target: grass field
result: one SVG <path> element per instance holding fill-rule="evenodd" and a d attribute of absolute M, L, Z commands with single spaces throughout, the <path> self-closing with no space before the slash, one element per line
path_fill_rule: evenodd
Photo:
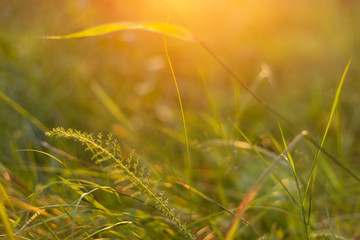
<path fill-rule="evenodd" d="M 172 0 L 118 1 L 112 0 L 18 1 L 0 1 L 0 239 L 250 239 L 360 239 L 360 76 L 360 2 L 348 0 L 291 1 L 279 0 L 178 1 Z"/>

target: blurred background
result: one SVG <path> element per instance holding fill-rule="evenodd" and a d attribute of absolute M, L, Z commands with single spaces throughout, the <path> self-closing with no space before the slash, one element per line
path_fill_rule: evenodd
<path fill-rule="evenodd" d="M 124 146 L 134 149 L 151 163 L 152 168 L 170 161 L 177 176 L 183 177 L 184 159 L 186 155 L 180 109 L 174 83 L 164 49 L 164 40 L 161 34 L 137 31 L 124 31 L 97 37 L 65 40 L 46 40 L 41 36 L 64 35 L 102 24 L 117 22 L 168 22 L 188 28 L 211 48 L 215 54 L 225 62 L 239 75 L 240 79 L 271 106 L 299 127 L 308 130 L 320 141 L 327 122 L 336 90 L 347 62 L 353 59 L 344 84 L 338 111 L 330 131 L 326 147 L 343 162 L 360 172 L 360 106 L 360 0 L 321 0 L 317 1 L 255 0 L 251 1 L 235 0 L 218 1 L 162 0 L 121 1 L 115 0 L 65 0 L 61 1 L 47 0 L 28 1 L 10 0 L 0 2 L 0 91 L 25 109 L 49 129 L 60 126 L 91 132 L 111 132 L 119 138 Z M 270 137 L 280 137 L 278 122 L 283 128 L 288 141 L 298 133 L 267 111 L 244 91 L 199 44 L 167 37 L 168 48 L 181 93 L 192 151 L 194 172 L 200 171 L 207 180 L 201 179 L 194 180 L 204 192 L 212 194 L 212 187 L 220 176 L 209 170 L 216 169 L 227 171 L 247 164 L 239 154 L 228 154 L 226 150 L 213 153 L 215 164 L 210 156 L 197 149 L 202 143 L 215 139 L 241 139 L 237 126 L 256 144 L 276 151 Z M 14 149 L 31 148 L 48 150 L 41 145 L 41 141 L 50 141 L 41 130 L 31 123 L 28 116 L 18 112 L 2 99 L 0 103 L 0 162 L 22 175 L 14 160 Z M 264 168 L 257 170 L 244 168 L 238 174 L 247 169 L 253 177 L 243 177 L 223 184 L 246 189 Z M 47 161 L 39 157 L 32 157 L 27 169 Z M 35 187 L 37 183 L 47 179 L 43 173 L 28 185 Z M 304 158 L 303 170 L 309 168 L 313 155 Z"/>
<path fill-rule="evenodd" d="M 352 57 L 352 64 L 346 80 L 341 101 L 340 114 L 348 156 L 354 157 L 360 154 L 354 146 L 358 146 L 360 129 L 359 93 L 359 47 L 359 1 L 281 1 L 206 1 L 114 1 L 110 0 L 96 1 L 85 0 L 69 1 L 42 1 L 32 2 L 15 0 L 0 2 L 0 80 L 0 90 L 38 119 L 49 128 L 61 126 L 90 131 L 113 132 L 133 147 L 143 149 L 153 141 L 170 140 L 158 129 L 165 129 L 181 135 L 182 125 L 176 92 L 164 51 L 163 36 L 151 32 L 127 31 L 91 38 L 67 40 L 44 40 L 42 36 L 67 34 L 97 25 L 121 21 L 138 22 L 169 22 L 187 27 L 204 42 L 239 75 L 243 82 L 251 87 L 260 81 L 255 91 L 258 95 L 301 128 L 310 130 L 315 134 L 322 134 L 337 85 L 348 60 Z M 169 52 L 178 80 L 190 131 L 196 131 L 189 137 L 193 140 L 219 135 L 221 131 L 231 131 L 233 122 L 246 129 L 250 136 L 255 137 L 277 128 L 277 118 L 269 114 L 243 91 L 199 44 L 168 38 Z M 42 139 L 44 135 L 4 102 L 0 101 L 0 118 L 1 150 L 7 152 L 9 142 L 23 140 L 33 136 Z M 105 105 L 99 94 L 101 90 L 114 102 L 123 118 L 121 122 Z M 211 124 L 214 107 L 223 125 L 221 130 Z"/>

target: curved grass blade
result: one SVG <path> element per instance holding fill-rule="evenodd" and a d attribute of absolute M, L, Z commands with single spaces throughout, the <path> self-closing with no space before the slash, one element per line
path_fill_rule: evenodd
<path fill-rule="evenodd" d="M 71 237 L 72 240 L 74 239 L 75 220 L 77 215 L 79 205 L 83 198 L 90 194 L 91 194 L 95 191 L 100 189 L 102 188 L 96 188 L 89 191 L 90 192 L 83 193 L 77 202 L 75 208 L 73 217 L 72 221 L 71 230 L 72 230 Z"/>
<path fill-rule="evenodd" d="M 47 156 L 55 160 L 61 164 L 63 166 L 68 169 L 70 168 L 64 163 L 64 162 L 52 155 L 46 152 L 34 149 L 20 149 L 16 151 L 21 152 L 34 152 L 42 154 Z"/>
<path fill-rule="evenodd" d="M 127 224 L 132 224 L 132 222 L 130 221 L 121 221 L 123 222 L 119 222 L 110 226 L 108 226 L 93 233 L 87 237 L 82 240 L 85 240 L 91 238 L 98 234 L 102 232 L 107 231 L 117 226 Z"/>
<path fill-rule="evenodd" d="M 112 23 L 98 26 L 81 31 L 66 35 L 44 36 L 43 39 L 66 39 L 81 38 L 97 36 L 103 35 L 120 31 L 125 30 L 140 30 L 159 33 L 183 40 L 194 41 L 195 39 L 191 32 L 185 28 L 176 25 L 164 23 L 155 22 L 151 23 L 143 23 L 121 22 L 116 23 Z"/>

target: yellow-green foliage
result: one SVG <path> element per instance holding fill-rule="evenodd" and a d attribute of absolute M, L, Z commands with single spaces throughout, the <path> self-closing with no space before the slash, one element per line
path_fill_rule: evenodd
<path fill-rule="evenodd" d="M 176 213 L 174 208 L 170 207 L 168 202 L 169 200 L 163 191 L 158 193 L 156 189 L 152 190 L 149 184 L 150 173 L 144 168 L 138 166 L 139 162 L 139 159 L 131 154 L 127 157 L 122 157 L 121 150 L 119 143 L 110 135 L 104 140 L 102 134 L 98 134 L 95 138 L 94 134 L 83 133 L 79 131 L 71 129 L 66 130 L 62 128 L 56 128 L 46 133 L 47 136 L 60 137 L 74 140 L 82 143 L 86 148 L 86 150 L 91 151 L 93 158 L 97 164 L 106 164 L 105 171 L 115 178 L 115 184 L 122 184 L 122 190 L 132 190 L 130 197 L 134 198 L 139 195 L 145 195 L 144 203 L 153 205 L 157 209 L 163 213 L 181 232 L 187 239 L 195 239 L 195 237 Z"/>

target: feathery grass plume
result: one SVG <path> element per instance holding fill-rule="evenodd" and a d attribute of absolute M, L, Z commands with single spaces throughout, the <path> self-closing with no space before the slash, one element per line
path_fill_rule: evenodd
<path fill-rule="evenodd" d="M 97 165 L 101 163 L 104 171 L 108 172 L 116 178 L 115 184 L 121 183 L 124 191 L 125 190 L 131 191 L 131 197 L 140 196 L 144 196 L 144 200 L 145 204 L 151 204 L 176 226 L 186 239 L 195 239 L 194 235 L 176 213 L 174 208 L 171 208 L 168 203 L 168 199 L 163 192 L 159 192 L 151 187 L 149 183 L 150 172 L 142 167 L 138 167 L 139 159 L 135 157 L 133 151 L 127 158 L 123 157 L 119 143 L 110 135 L 104 140 L 101 133 L 96 136 L 92 134 L 84 133 L 80 131 L 71 129 L 66 130 L 63 128 L 56 128 L 46 133 L 47 136 L 58 137 L 75 140 L 81 143 L 87 147 L 86 150 L 90 151 L 93 155 L 92 159 L 96 160 Z"/>

